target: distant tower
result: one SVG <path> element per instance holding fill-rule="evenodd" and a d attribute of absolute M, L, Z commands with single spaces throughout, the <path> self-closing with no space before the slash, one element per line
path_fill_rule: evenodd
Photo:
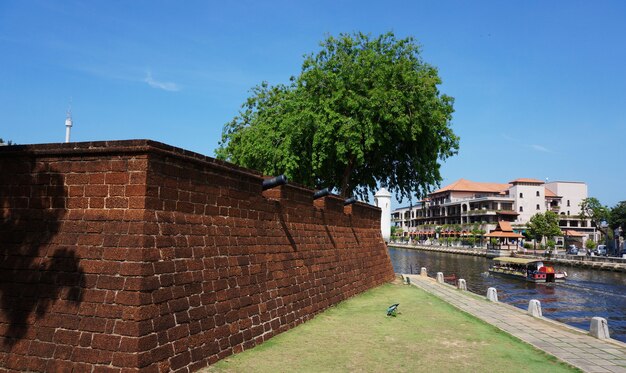
<path fill-rule="evenodd" d="M 385 188 L 381 188 L 375 195 L 375 202 L 377 207 L 381 208 L 381 231 L 383 238 L 386 242 L 389 242 L 391 233 L 391 214 L 390 205 L 391 195 Z"/>
<path fill-rule="evenodd" d="M 65 122 L 66 130 L 65 143 L 69 143 L 70 141 L 70 134 L 71 128 L 73 124 L 71 116 L 71 106 L 69 110 L 68 108 L 67 116 Z"/>

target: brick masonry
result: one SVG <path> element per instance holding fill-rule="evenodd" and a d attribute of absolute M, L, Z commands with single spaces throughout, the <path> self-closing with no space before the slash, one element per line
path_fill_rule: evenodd
<path fill-rule="evenodd" d="M 393 269 L 380 232 L 380 209 L 361 203 L 344 207 L 341 199 L 331 196 L 312 201 L 313 190 L 290 184 L 262 192 L 262 176 L 257 173 L 187 151 L 148 140 L 125 141 L 0 147 L 0 369 L 9 371 L 88 372 L 138 372 L 195 371 L 222 358 L 254 346 L 309 319 L 322 310 L 360 292 L 393 279 Z"/>

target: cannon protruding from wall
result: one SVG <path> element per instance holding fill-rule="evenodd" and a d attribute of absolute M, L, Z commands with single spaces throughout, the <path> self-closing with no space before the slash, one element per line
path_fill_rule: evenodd
<path fill-rule="evenodd" d="M 314 193 L 313 198 L 315 200 L 326 196 L 330 194 L 331 194 L 329 188 L 325 188 L 320 190 L 319 190 Z"/>
<path fill-rule="evenodd" d="M 278 186 L 287 184 L 288 179 L 287 178 L 284 174 L 269 179 L 265 179 L 262 183 L 262 190 L 265 190 L 273 188 Z"/>
<path fill-rule="evenodd" d="M 344 200 L 344 206 L 345 206 L 353 204 L 357 202 L 357 198 L 355 197 L 351 197 Z"/>

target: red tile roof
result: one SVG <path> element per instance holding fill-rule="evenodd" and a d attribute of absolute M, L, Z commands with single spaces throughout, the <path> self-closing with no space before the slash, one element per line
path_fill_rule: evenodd
<path fill-rule="evenodd" d="M 486 237 L 505 238 L 520 238 L 524 237 L 520 234 L 513 232 L 510 222 L 499 221 L 497 226 L 495 230 L 485 235 Z"/>
<path fill-rule="evenodd" d="M 563 230 L 563 235 L 566 236 L 577 237 L 581 237 L 585 236 L 585 234 L 572 230 L 565 230 L 564 232 Z"/>
<path fill-rule="evenodd" d="M 494 231 L 490 233 L 485 235 L 485 237 L 504 238 L 523 238 L 522 234 L 518 234 L 513 232 Z"/>
<path fill-rule="evenodd" d="M 479 192 L 485 192 L 498 193 L 505 192 L 510 186 L 510 184 L 476 182 L 464 179 L 459 179 L 453 183 L 446 186 L 430 194 L 431 195 L 440 193 L 448 191 L 456 191 Z"/>
<path fill-rule="evenodd" d="M 510 222 L 503 221 L 499 221 L 498 224 L 497 228 L 496 226 L 496 231 L 501 230 L 499 231 L 508 232 L 513 232 L 512 226 L 511 226 Z"/>
<path fill-rule="evenodd" d="M 547 188 L 545 188 L 545 197 L 557 197 L 557 195 L 549 189 Z"/>

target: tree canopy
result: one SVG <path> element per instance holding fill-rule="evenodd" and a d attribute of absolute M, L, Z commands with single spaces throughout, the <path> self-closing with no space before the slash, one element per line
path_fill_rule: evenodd
<path fill-rule="evenodd" d="M 611 209 L 610 213 L 609 222 L 612 229 L 616 229 L 621 226 L 622 231 L 622 235 L 626 235 L 626 201 L 621 201 L 615 206 Z"/>
<path fill-rule="evenodd" d="M 300 75 L 291 79 L 290 84 L 271 86 L 266 82 L 256 86 L 236 117 L 224 127 L 221 140 L 216 153 L 217 157 L 270 175 L 285 174 L 289 179 L 314 188 L 335 187 L 343 196 L 354 195 L 362 197 L 384 185 L 400 197 L 423 196 L 441 181 L 440 162 L 458 151 L 458 138 L 451 129 L 453 98 L 439 92 L 438 86 L 441 82 L 437 69 L 422 60 L 419 47 L 413 38 L 398 39 L 391 32 L 373 38 L 361 32 L 329 37 L 321 43 L 321 51 L 305 56 Z"/>
<path fill-rule="evenodd" d="M 561 235 L 562 233 L 559 227 L 559 219 L 557 214 L 551 211 L 547 211 L 544 213 L 538 213 L 531 217 L 531 218 L 527 225 L 528 231 L 529 236 L 541 241 L 545 237 L 552 239 L 553 237 Z"/>
<path fill-rule="evenodd" d="M 582 200 L 580 204 L 581 212 L 579 215 L 579 219 L 590 219 L 594 224 L 599 231 L 605 235 L 608 233 L 605 227 L 603 227 L 601 223 L 604 221 L 609 222 L 610 210 L 607 206 L 602 205 L 598 199 L 594 197 L 590 197 Z"/>

